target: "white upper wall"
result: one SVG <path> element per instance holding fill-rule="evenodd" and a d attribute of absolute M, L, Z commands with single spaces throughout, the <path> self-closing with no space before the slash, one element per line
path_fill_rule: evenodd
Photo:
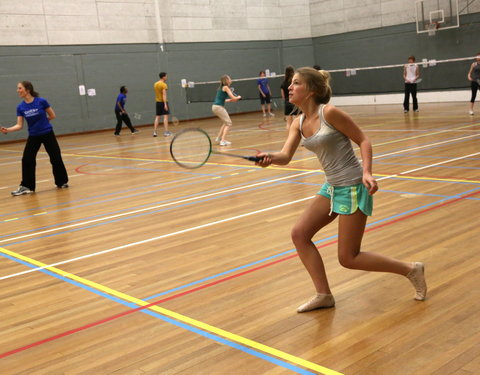
<path fill-rule="evenodd" d="M 164 42 L 169 43 L 223 41 L 279 40 L 314 37 L 413 22 L 415 21 L 414 0 L 34 0 L 0 0 L 0 45 L 51 45 L 138 43 L 151 43 Z M 468 5 L 469 0 L 459 0 L 459 9 L 464 9 L 462 14 L 480 12 L 480 0 Z"/>

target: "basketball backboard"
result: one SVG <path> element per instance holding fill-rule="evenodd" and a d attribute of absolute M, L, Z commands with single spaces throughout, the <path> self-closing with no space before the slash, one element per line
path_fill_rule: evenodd
<path fill-rule="evenodd" d="M 416 27 L 418 34 L 425 33 L 429 33 L 429 35 L 434 35 L 436 31 L 439 31 L 459 27 L 459 15 L 458 0 L 415 0 Z"/>

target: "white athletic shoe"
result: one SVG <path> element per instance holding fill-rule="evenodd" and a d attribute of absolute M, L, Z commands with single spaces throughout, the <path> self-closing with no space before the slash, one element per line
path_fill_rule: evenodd
<path fill-rule="evenodd" d="M 220 141 L 220 146 L 226 146 L 231 145 L 231 142 L 226 140 L 224 141 Z"/>
<path fill-rule="evenodd" d="M 473 110 L 470 110 L 469 113 L 470 115 L 474 115 L 474 114 Z"/>
<path fill-rule="evenodd" d="M 24 186 L 20 185 L 18 189 L 14 191 L 11 192 L 11 195 L 16 196 L 27 194 L 30 194 L 35 192 Z"/>

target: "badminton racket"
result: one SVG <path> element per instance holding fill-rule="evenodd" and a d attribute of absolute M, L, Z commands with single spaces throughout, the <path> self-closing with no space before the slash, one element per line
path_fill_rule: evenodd
<path fill-rule="evenodd" d="M 199 168 L 207 162 L 212 154 L 245 159 L 249 161 L 257 162 L 263 159 L 255 156 L 245 156 L 221 152 L 216 151 L 212 149 L 212 142 L 209 136 L 203 129 L 197 128 L 188 128 L 177 133 L 173 138 L 170 145 L 170 153 L 174 161 L 181 167 L 189 169 L 194 169 Z"/>
<path fill-rule="evenodd" d="M 172 116 L 171 118 L 171 122 L 173 126 L 178 126 L 179 122 L 178 118 L 176 116 Z"/>

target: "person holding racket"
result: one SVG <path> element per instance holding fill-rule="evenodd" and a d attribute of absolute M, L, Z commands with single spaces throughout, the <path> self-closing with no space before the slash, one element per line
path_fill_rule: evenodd
<path fill-rule="evenodd" d="M 230 88 L 232 82 L 231 78 L 227 75 L 223 75 L 220 79 L 220 85 L 216 93 L 215 99 L 212 105 L 212 112 L 222 121 L 222 125 L 215 141 L 219 142 L 220 146 L 227 146 L 231 144 L 226 138 L 232 124 L 230 117 L 225 107 L 225 102 L 235 102 L 241 99 L 241 96 L 235 96 Z"/>
<path fill-rule="evenodd" d="M 160 117 L 163 115 L 164 136 L 167 137 L 173 135 L 169 130 L 168 117 L 170 113 L 169 105 L 167 95 L 168 85 L 166 84 L 167 78 L 167 73 L 162 71 L 159 75 L 159 80 L 154 84 L 154 88 L 156 103 L 156 114 L 154 122 L 154 128 L 153 137 L 157 137 L 157 129 L 160 121 Z"/>
<path fill-rule="evenodd" d="M 46 99 L 40 97 L 38 93 L 34 90 L 32 83 L 28 81 L 22 81 L 17 84 L 17 93 L 23 100 L 17 107 L 17 123 L 9 128 L 1 127 L 0 130 L 3 134 L 21 130 L 24 124 L 24 119 L 27 122 L 29 135 L 24 150 L 22 160 L 22 180 L 18 189 L 10 193 L 15 196 L 33 193 L 36 187 L 36 178 L 35 174 L 36 164 L 36 156 L 42 144 L 43 144 L 50 158 L 55 182 L 58 188 L 68 188 L 68 175 L 62 159 L 60 148 L 54 133 L 50 121 L 56 118 L 55 113 Z"/>
<path fill-rule="evenodd" d="M 470 103 L 469 113 L 470 115 L 474 115 L 473 106 L 474 108 L 474 103 L 476 98 L 477 92 L 480 88 L 480 52 L 478 53 L 477 53 L 475 61 L 472 63 L 470 69 L 468 73 L 468 78 L 470 82 L 471 80 L 471 91 L 472 93 Z"/>
<path fill-rule="evenodd" d="M 326 177 L 325 183 L 293 227 L 291 235 L 299 256 L 311 278 L 317 293 L 312 299 L 298 307 L 297 312 L 304 312 L 320 308 L 330 308 L 336 304 L 329 286 L 322 258 L 312 239 L 318 231 L 338 217 L 338 257 L 341 265 L 347 268 L 370 271 L 388 272 L 406 276 L 416 289 L 415 300 L 425 300 L 427 289 L 424 276 L 424 264 L 419 262 L 409 263 L 397 260 L 383 255 L 360 250 L 367 219 L 372 214 L 373 204 L 373 195 L 378 189 L 377 181 L 372 175 L 372 147 L 368 138 L 354 121 L 344 112 L 328 103 L 332 94 L 329 73 L 323 70 L 319 71 L 306 67 L 297 70 L 289 88 L 289 101 L 299 107 L 303 114 L 293 121 L 288 137 L 281 151 L 273 153 L 259 153 L 257 157 L 262 158 L 256 164 L 265 168 L 271 164 L 286 165 L 290 162 L 300 142 L 303 141 L 304 147 L 315 153 L 323 167 Z M 362 159 L 362 165 L 354 154 L 351 140 L 359 146 Z"/>
<path fill-rule="evenodd" d="M 284 113 L 286 121 L 286 128 L 288 132 L 295 116 L 298 115 L 298 111 L 293 104 L 289 102 L 289 94 L 288 87 L 290 86 L 294 73 L 294 68 L 290 65 L 285 68 L 285 76 L 281 86 L 281 95 L 284 100 Z"/>
<path fill-rule="evenodd" d="M 411 55 L 408 59 L 408 64 L 404 65 L 404 69 L 403 76 L 405 83 L 405 88 L 404 92 L 405 94 L 403 106 L 404 106 L 404 113 L 409 113 L 409 96 L 412 95 L 413 107 L 414 112 L 418 112 L 417 89 L 417 81 L 420 75 L 419 72 L 419 68 L 417 64 L 415 64 L 415 57 Z"/>
<path fill-rule="evenodd" d="M 115 106 L 114 111 L 116 116 L 117 122 L 114 135 L 119 137 L 122 126 L 122 122 L 124 122 L 130 130 L 133 135 L 140 132 L 134 128 L 128 115 L 125 109 L 125 102 L 126 104 L 128 90 L 126 86 L 120 86 L 120 93 L 117 97 Z"/>

